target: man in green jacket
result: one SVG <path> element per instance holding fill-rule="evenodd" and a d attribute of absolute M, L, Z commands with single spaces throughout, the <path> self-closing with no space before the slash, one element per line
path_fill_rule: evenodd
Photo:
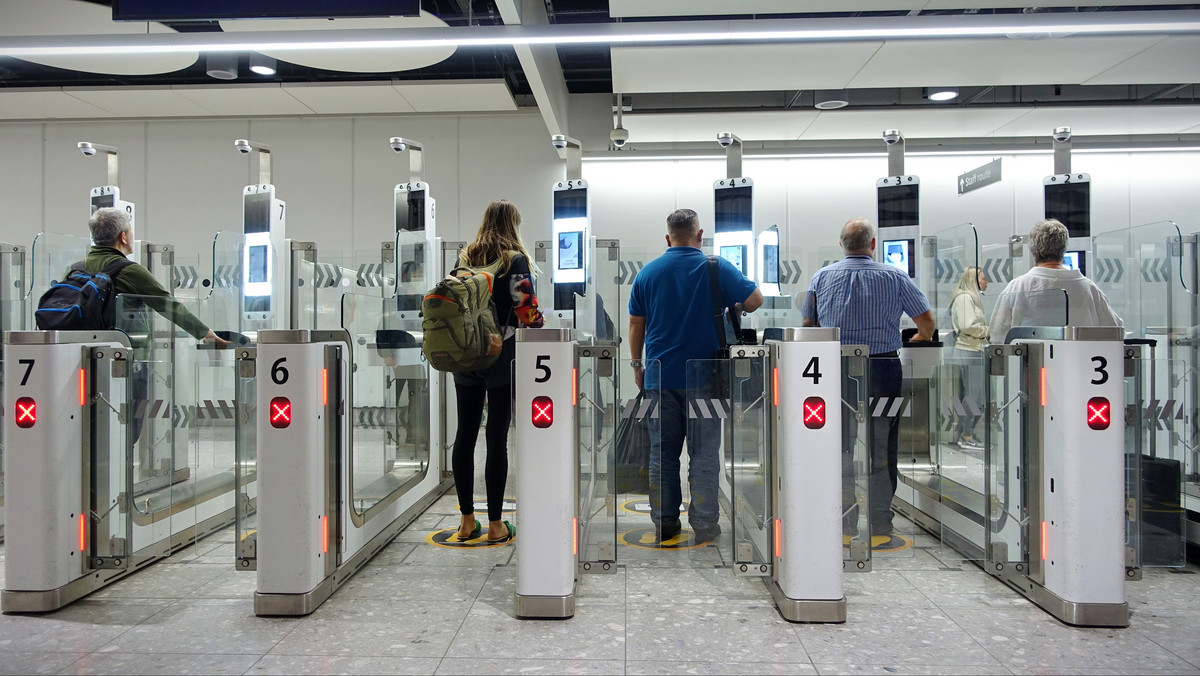
<path fill-rule="evenodd" d="M 135 263 L 123 269 L 115 276 L 114 287 L 118 294 L 139 296 L 139 301 L 147 305 L 194 337 L 205 342 L 226 345 L 228 341 L 223 340 L 172 296 L 145 267 Z M 119 258 L 124 258 L 132 253 L 133 233 L 128 214 L 122 209 L 108 207 L 97 210 L 88 222 L 93 245 L 83 263 L 87 273 L 96 274 Z"/>

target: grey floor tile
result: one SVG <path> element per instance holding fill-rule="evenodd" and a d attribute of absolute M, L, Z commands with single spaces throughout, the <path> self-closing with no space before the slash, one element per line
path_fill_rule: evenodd
<path fill-rule="evenodd" d="M 127 674 L 131 675 L 148 674 L 244 674 L 258 659 L 257 655 L 172 654 L 116 653 L 98 652 L 87 656 L 59 672 L 63 674 Z"/>
<path fill-rule="evenodd" d="M 394 540 L 374 557 L 370 561 L 369 566 L 389 566 L 402 564 L 415 549 L 420 545 L 414 542 L 402 542 Z"/>
<path fill-rule="evenodd" d="M 1141 676 L 1194 676 L 1200 673 L 1200 669 L 1176 670 L 1141 670 L 1091 668 L 1085 669 L 1055 668 L 1047 668 L 1043 667 L 1027 671 L 1016 668 L 1010 669 L 1013 674 L 1030 674 L 1038 676 L 1127 676 L 1132 673 Z"/>
<path fill-rule="evenodd" d="M 963 606 L 1028 608 L 1033 605 L 1017 592 L 1008 587 L 987 573 L 972 565 L 961 570 L 939 570 L 935 571 L 913 570 L 902 571 L 902 576 L 940 607 Z"/>
<path fill-rule="evenodd" d="M 589 600 L 598 600 L 614 602 L 622 602 L 626 597 L 626 581 L 627 571 L 620 566 L 614 574 L 583 574 L 579 578 L 576 590 L 577 608 L 585 607 Z M 492 569 L 478 597 L 479 601 L 484 601 L 501 606 L 506 602 L 510 602 L 515 598 L 517 573 L 516 565 L 511 564 L 506 566 L 499 566 Z"/>
<path fill-rule="evenodd" d="M 328 602 L 307 618 L 268 652 L 273 655 L 329 655 L 354 656 L 442 657 L 459 632 L 472 601 L 440 604 L 428 600 L 402 601 L 358 599 L 332 605 Z"/>
<path fill-rule="evenodd" d="M 435 674 L 471 674 L 490 675 L 513 674 L 551 674 L 618 675 L 626 673 L 624 660 L 582 660 L 560 659 L 508 659 L 502 660 L 447 657 L 443 659 Z"/>
<path fill-rule="evenodd" d="M 230 570 L 231 565 L 197 564 L 175 564 L 160 562 L 132 574 L 100 590 L 89 597 L 94 599 L 131 598 L 181 599 Z"/>
<path fill-rule="evenodd" d="M 1189 662 L 1191 666 L 1200 669 L 1200 636 L 1197 632 L 1197 625 L 1200 620 L 1200 610 L 1196 607 L 1197 596 L 1194 590 L 1190 597 L 1193 607 L 1190 612 L 1142 610 L 1134 612 L 1131 621 L 1131 629 L 1141 634 L 1156 644 Z"/>
<path fill-rule="evenodd" d="M 390 674 L 401 675 L 414 674 L 433 674 L 441 661 L 440 658 L 413 658 L 353 656 L 265 655 L 246 674 L 255 674 L 288 676 L 301 673 L 326 675 L 341 674 L 351 675 Z"/>
<path fill-rule="evenodd" d="M 960 626 L 983 645 L 1005 665 L 1015 670 L 1024 670 L 1052 667 L 1088 669 L 1093 668 L 1126 669 L 1132 671 L 1159 669 L 1185 669 L 1193 666 L 1133 629 L 1101 629 L 1068 627 L 1040 609 L 1033 608 L 1021 609 L 989 608 L 982 612 L 978 608 L 952 607 L 942 609 Z"/>
<path fill-rule="evenodd" d="M 761 603 L 695 599 L 690 603 L 630 603 L 628 607 L 628 659 L 644 661 L 670 661 L 688 658 L 701 662 L 718 662 L 739 663 L 756 661 L 766 653 L 781 662 L 810 664 L 809 655 L 799 640 L 793 626 L 783 620 L 769 599 Z"/>
<path fill-rule="evenodd" d="M 998 667 L 1003 666 L 942 611 L 935 608 L 898 605 L 888 608 L 873 605 L 870 612 L 861 612 L 861 608 L 843 625 L 797 625 L 796 632 L 815 664 L 848 664 L 921 666 L 925 667 L 959 665 Z"/>
<path fill-rule="evenodd" d="M 677 604 L 690 603 L 693 599 L 714 597 L 752 601 L 769 601 L 770 593 L 760 577 L 738 577 L 731 568 L 700 564 L 687 567 L 627 567 L 627 587 L 628 599 L 632 602 L 651 602 L 667 604 Z"/>
<path fill-rule="evenodd" d="M 292 618 L 259 618 L 254 615 L 252 598 L 240 599 L 190 599 L 176 602 L 148 620 L 120 636 L 103 647 L 101 652 L 124 653 L 233 654 L 264 654 L 299 624 L 300 620 Z"/>
<path fill-rule="evenodd" d="M 38 615 L 0 615 L 0 651 L 17 651 L 88 653 L 95 650 L 168 607 L 166 602 L 146 601 L 139 604 L 122 604 L 82 600 L 56 612 Z"/>
<path fill-rule="evenodd" d="M 632 660 L 627 663 L 626 674 L 639 676 L 670 675 L 678 674 L 717 675 L 727 674 L 738 675 L 770 674 L 775 675 L 814 675 L 818 673 L 812 665 L 807 663 L 767 662 L 741 662 L 737 663 L 719 662 L 644 661 Z"/>
<path fill-rule="evenodd" d="M 1006 676 L 1012 672 L 1002 666 L 956 665 L 930 667 L 914 665 L 870 665 L 848 664 L 816 664 L 816 671 L 823 676 L 829 675 L 873 674 L 907 676 L 953 676 L 957 675 L 984 676 L 999 675 Z"/>
<path fill-rule="evenodd" d="M 337 606 L 357 599 L 387 599 L 397 601 L 444 603 L 470 601 L 477 597 L 493 568 L 486 566 L 452 566 L 441 568 L 430 566 L 376 566 L 373 561 L 338 589 L 327 603 Z"/>
<path fill-rule="evenodd" d="M 515 601 L 508 600 L 499 603 L 475 602 L 446 655 L 455 657 L 504 660 L 519 659 L 620 660 L 626 657 L 625 603 L 592 602 L 585 607 L 577 605 L 575 617 L 567 620 L 524 620 L 515 618 Z"/>
<path fill-rule="evenodd" d="M 515 545 L 511 542 L 496 546 L 462 548 L 454 547 L 446 547 L 429 544 L 420 544 L 405 560 L 403 565 L 418 566 L 432 566 L 440 568 L 456 566 L 478 567 L 509 563 L 515 552 Z"/>
<path fill-rule="evenodd" d="M 167 560 L 171 563 L 181 563 L 221 565 L 234 568 L 236 560 L 236 545 L 232 543 L 211 543 L 211 546 L 198 551 L 194 556 L 177 559 L 175 554 Z"/>
<path fill-rule="evenodd" d="M 39 674 L 53 674 L 86 656 L 86 653 L 18 652 L 0 652 L 0 675 Z"/>
<path fill-rule="evenodd" d="M 257 584 L 257 577 L 254 571 L 238 571 L 230 566 L 228 570 L 195 590 L 188 596 L 192 598 L 239 599 L 253 599 Z"/>

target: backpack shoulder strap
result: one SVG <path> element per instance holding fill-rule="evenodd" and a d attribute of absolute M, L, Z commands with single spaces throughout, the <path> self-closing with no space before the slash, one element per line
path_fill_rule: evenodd
<path fill-rule="evenodd" d="M 728 347 L 722 319 L 724 312 L 720 300 L 720 294 L 718 274 L 719 264 L 719 257 L 710 254 L 707 258 L 707 269 L 710 280 L 711 289 L 711 293 L 713 301 L 713 319 L 720 346 L 724 348 Z"/>

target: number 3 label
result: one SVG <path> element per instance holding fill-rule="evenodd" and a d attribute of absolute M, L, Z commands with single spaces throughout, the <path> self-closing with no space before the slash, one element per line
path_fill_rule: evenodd
<path fill-rule="evenodd" d="M 1108 363 L 1107 359 L 1102 356 L 1095 356 L 1091 358 L 1092 363 L 1098 363 L 1094 370 L 1099 375 L 1090 381 L 1093 385 L 1104 385 L 1108 380 L 1109 376 L 1106 370 Z"/>

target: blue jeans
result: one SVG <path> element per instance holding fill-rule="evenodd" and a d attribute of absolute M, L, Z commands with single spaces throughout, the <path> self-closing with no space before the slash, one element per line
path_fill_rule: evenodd
<path fill-rule="evenodd" d="M 647 396 L 657 405 L 658 417 L 649 419 L 650 443 L 649 473 L 651 517 L 656 526 L 678 524 L 682 497 L 680 474 L 682 449 L 686 437 L 689 456 L 689 475 L 688 479 L 691 501 L 689 508 L 689 525 L 694 529 L 710 529 L 717 526 L 719 515 L 718 486 L 720 466 L 721 420 L 714 418 L 699 418 L 689 419 L 688 390 L 665 390 L 647 390 Z"/>

